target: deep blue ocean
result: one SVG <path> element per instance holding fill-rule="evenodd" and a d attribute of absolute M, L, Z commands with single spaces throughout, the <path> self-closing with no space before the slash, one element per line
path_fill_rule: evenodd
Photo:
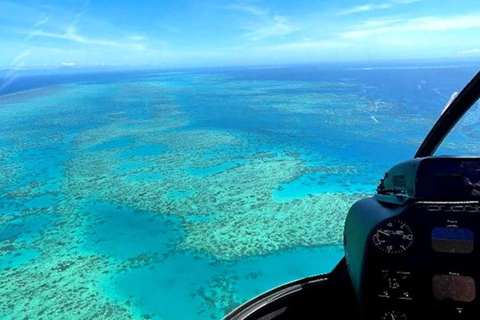
<path fill-rule="evenodd" d="M 451 63 L 398 63 L 321 65 L 181 70 L 92 70 L 70 69 L 11 71 L 0 73 L 0 196 L 0 319 L 219 319 L 246 300 L 286 282 L 330 271 L 343 256 L 343 224 L 349 208 L 358 199 L 373 195 L 383 173 L 398 162 L 411 158 L 453 94 L 459 91 L 478 71 L 478 65 Z M 475 107 L 439 150 L 441 154 L 477 154 L 479 113 Z"/>

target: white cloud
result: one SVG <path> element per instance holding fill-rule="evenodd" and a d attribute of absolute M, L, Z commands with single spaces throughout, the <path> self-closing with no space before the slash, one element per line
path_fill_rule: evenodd
<path fill-rule="evenodd" d="M 371 11 L 376 10 L 388 9 L 398 5 L 403 5 L 418 2 L 421 0 L 393 0 L 391 1 L 378 4 L 366 4 L 352 7 L 344 10 L 338 13 L 339 16 L 344 15 L 348 15 L 358 13 Z"/>
<path fill-rule="evenodd" d="M 129 36 L 128 39 L 134 41 L 142 41 L 146 40 L 146 37 L 138 35 L 132 35 L 134 36 Z"/>
<path fill-rule="evenodd" d="M 381 27 L 389 25 L 393 25 L 397 23 L 400 23 L 404 20 L 400 19 L 375 19 L 377 20 L 372 20 L 366 21 L 363 25 L 364 28 L 372 28 Z"/>
<path fill-rule="evenodd" d="M 391 20 L 388 26 L 385 26 L 379 23 L 379 27 L 368 27 L 371 26 L 375 26 L 375 21 L 368 22 L 362 25 L 352 28 L 353 30 L 341 33 L 341 37 L 353 39 L 376 35 L 387 34 L 400 32 L 431 31 L 443 31 L 480 28 L 480 15 L 476 14 L 466 15 L 446 18 L 436 17 L 424 17 L 412 19 L 400 20 Z"/>
<path fill-rule="evenodd" d="M 265 9 L 255 6 L 243 4 L 234 4 L 232 5 L 227 6 L 224 8 L 231 10 L 236 10 L 241 11 L 252 14 L 258 16 L 263 16 L 268 14 L 270 12 L 266 9 Z"/>
<path fill-rule="evenodd" d="M 467 50 L 458 52 L 459 55 L 475 55 L 480 54 L 480 48 L 476 48 L 476 49 Z"/>
<path fill-rule="evenodd" d="M 298 51 L 318 49 L 337 48 L 343 48 L 348 46 L 348 44 L 342 41 L 334 40 L 310 40 L 308 39 L 303 41 L 286 43 L 278 45 L 268 47 L 268 49 L 278 51 L 276 50 L 287 51 Z"/>
<path fill-rule="evenodd" d="M 138 35 L 133 35 L 129 37 L 122 37 L 122 41 L 114 41 L 106 39 L 102 39 L 81 35 L 78 30 L 78 26 L 85 20 L 90 5 L 89 0 L 87 0 L 82 3 L 82 7 L 80 9 L 74 16 L 70 23 L 66 25 L 59 24 L 58 19 L 51 19 L 51 17 L 47 17 L 37 21 L 33 30 L 27 33 L 27 39 L 30 39 L 34 37 L 41 37 L 64 40 L 91 46 L 96 46 L 115 47 L 141 50 L 145 49 L 144 45 L 138 42 L 146 39 Z M 92 20 L 90 19 L 83 24 L 90 24 L 93 22 L 96 23 L 96 20 Z M 45 28 L 48 22 L 49 28 Z"/>
<path fill-rule="evenodd" d="M 46 17 L 46 18 L 41 19 L 35 23 L 34 28 L 38 28 L 48 23 L 50 19 L 50 17 Z"/>
<path fill-rule="evenodd" d="M 437 31 L 454 30 L 465 29 L 480 28 L 480 15 L 476 15 L 466 15 L 448 18 L 444 18 L 428 17 L 411 20 L 408 26 L 409 29 L 413 31 Z"/>
<path fill-rule="evenodd" d="M 274 37 L 283 36 L 287 35 L 295 31 L 299 30 L 299 28 L 291 24 L 286 17 L 277 15 L 271 18 L 271 20 L 255 28 L 249 28 L 252 30 L 244 35 L 251 40 L 262 40 L 266 38 Z"/>
<path fill-rule="evenodd" d="M 42 30 L 35 30 L 28 34 L 32 37 L 36 36 L 41 37 L 45 37 L 66 40 L 88 45 L 94 45 L 116 47 L 121 47 L 135 49 L 145 49 L 144 45 L 136 43 L 128 43 L 116 41 L 89 38 L 82 36 L 78 34 L 75 27 L 71 26 L 66 28 L 65 33 L 60 33 L 46 32 Z"/>
<path fill-rule="evenodd" d="M 393 0 L 392 2 L 400 4 L 406 4 L 413 3 L 421 1 L 422 0 Z"/>
<path fill-rule="evenodd" d="M 262 40 L 267 38 L 284 36 L 300 29 L 292 24 L 287 17 L 278 14 L 274 14 L 267 8 L 257 6 L 241 2 L 223 7 L 223 9 L 241 11 L 249 14 L 251 21 L 242 28 L 249 31 L 243 35 L 248 39 L 255 41 Z"/>
<path fill-rule="evenodd" d="M 392 7 L 395 4 L 391 3 L 386 3 L 377 5 L 372 4 L 368 4 L 352 7 L 343 11 L 339 12 L 338 15 L 348 15 L 356 13 L 365 12 L 374 10 L 385 9 Z"/>

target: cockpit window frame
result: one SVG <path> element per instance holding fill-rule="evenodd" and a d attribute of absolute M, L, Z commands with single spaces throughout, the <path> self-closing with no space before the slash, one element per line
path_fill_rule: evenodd
<path fill-rule="evenodd" d="M 442 114 L 426 137 L 413 158 L 419 158 L 432 156 L 446 137 L 465 114 L 480 98 L 480 70 L 470 81 L 459 94 L 457 94 L 453 100 L 447 105 Z"/>

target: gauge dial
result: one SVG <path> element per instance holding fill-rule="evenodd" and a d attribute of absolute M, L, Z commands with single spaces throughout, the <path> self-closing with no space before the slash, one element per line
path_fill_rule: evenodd
<path fill-rule="evenodd" d="M 408 319 L 406 315 L 402 312 L 393 310 L 394 311 L 389 311 L 384 314 L 380 319 L 383 320 L 406 320 Z"/>
<path fill-rule="evenodd" d="M 374 246 L 381 251 L 385 253 L 392 254 L 397 254 L 402 253 L 406 251 L 412 246 L 413 242 L 413 234 L 409 226 L 404 222 L 398 219 L 384 222 L 374 233 L 372 238 Z"/>

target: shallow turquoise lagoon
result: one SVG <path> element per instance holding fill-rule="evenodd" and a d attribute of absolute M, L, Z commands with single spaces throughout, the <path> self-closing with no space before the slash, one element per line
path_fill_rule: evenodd
<path fill-rule="evenodd" d="M 237 69 L 172 72 L 152 71 L 112 74 L 100 81 L 80 81 L 67 83 L 50 75 L 43 86 L 0 96 L 0 296 L 0 319 L 219 319 L 243 302 L 271 288 L 293 280 L 330 271 L 342 257 L 343 224 L 349 208 L 356 200 L 373 194 L 379 179 L 391 165 L 411 157 L 454 90 L 459 90 L 476 70 L 462 66 L 453 67 L 460 80 L 452 81 L 449 68 L 404 68 L 372 69 L 311 66 L 296 66 L 271 69 Z M 446 150 L 455 150 L 457 144 L 453 140 Z"/>

